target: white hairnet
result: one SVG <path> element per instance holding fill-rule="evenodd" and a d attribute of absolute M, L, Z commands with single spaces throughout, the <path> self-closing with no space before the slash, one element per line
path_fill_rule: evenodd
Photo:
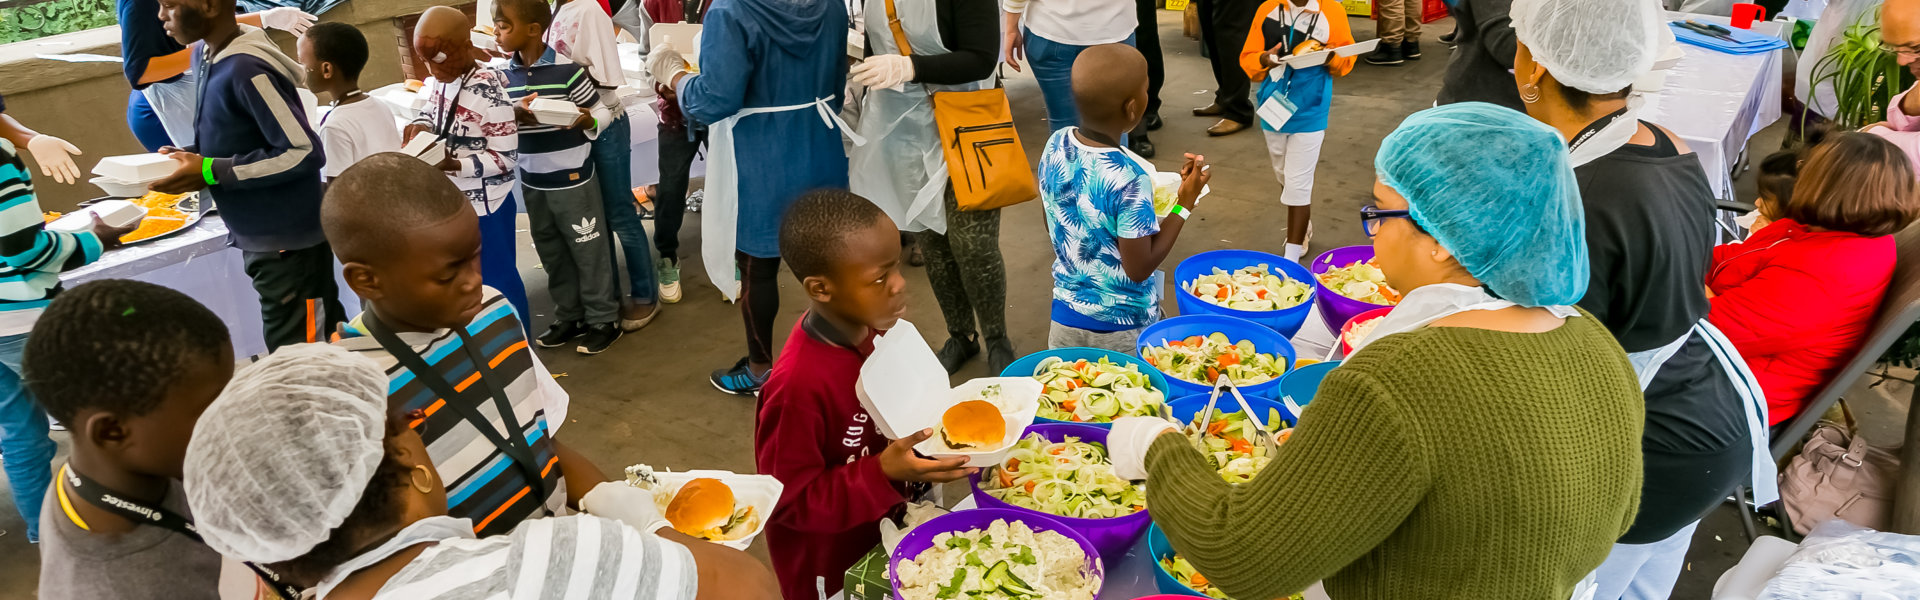
<path fill-rule="evenodd" d="M 1625 89 L 1650 70 L 1663 50 L 1661 30 L 1667 28 L 1664 15 L 1654 0 L 1514 0 L 1509 12 L 1516 38 L 1529 49 L 1534 60 L 1545 67 L 1561 84 L 1593 94 L 1611 94 Z"/>
<path fill-rule="evenodd" d="M 357 504 L 384 454 L 388 378 L 373 360 L 328 344 L 304 344 L 281 348 L 263 360 L 240 371 L 197 421 L 184 464 L 184 486 L 200 532 L 210 547 L 231 558 L 265 564 L 302 557 L 341 525 Z"/>

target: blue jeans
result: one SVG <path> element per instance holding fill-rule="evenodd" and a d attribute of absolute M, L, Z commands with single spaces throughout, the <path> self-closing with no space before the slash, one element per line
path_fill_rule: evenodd
<path fill-rule="evenodd" d="M 479 228 L 481 236 L 481 269 L 484 284 L 494 288 L 507 298 L 516 311 L 523 325 L 529 328 L 533 327 L 532 315 L 529 310 L 527 293 L 517 266 L 516 248 L 517 242 L 516 226 L 518 213 L 514 197 L 510 194 L 501 206 L 490 214 L 479 217 Z"/>
<path fill-rule="evenodd" d="M 39 519 L 44 495 L 52 480 L 51 462 L 55 456 L 56 446 L 49 436 L 49 423 L 47 415 L 35 401 L 21 378 L 21 360 L 29 334 L 0 337 L 0 363 L 6 367 L 0 370 L 0 452 L 16 508 L 26 522 L 27 539 L 31 542 L 38 542 Z"/>
<path fill-rule="evenodd" d="M 622 113 L 592 142 L 591 151 L 608 226 L 614 235 L 607 238 L 610 245 L 618 238 L 617 256 L 623 256 L 630 281 L 629 297 L 638 304 L 647 305 L 657 303 L 658 287 L 650 242 L 642 220 L 636 212 L 631 183 L 631 121 Z"/>
<path fill-rule="evenodd" d="M 157 152 L 161 146 L 173 145 L 158 116 L 144 94 L 139 90 L 132 90 L 129 96 L 126 117 L 129 128 L 143 147 L 149 152 Z"/>
<path fill-rule="evenodd" d="M 1666 539 L 1647 544 L 1615 544 L 1605 561 L 1595 571 L 1595 600 L 1664 600 L 1669 597 L 1686 562 L 1686 556 L 1699 522 L 1697 521 L 1684 527 Z"/>
<path fill-rule="evenodd" d="M 1025 34 L 1026 55 L 1034 77 L 1041 89 L 1047 112 L 1050 132 L 1078 124 L 1077 110 L 1071 88 L 1071 76 L 1073 64 L 1080 52 L 1089 47 L 1054 42 L 1027 30 Z M 1132 46 L 1136 42 L 1131 34 L 1123 43 Z"/>

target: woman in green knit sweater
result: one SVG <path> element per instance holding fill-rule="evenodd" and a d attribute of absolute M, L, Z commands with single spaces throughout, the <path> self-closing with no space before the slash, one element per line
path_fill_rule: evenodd
<path fill-rule="evenodd" d="M 1162 419 L 1140 418 L 1116 421 L 1110 442 L 1116 473 L 1147 481 L 1149 512 L 1180 554 L 1229 596 L 1242 600 L 1287 597 L 1322 579 L 1331 598 L 1514 598 L 1566 600 L 1632 523 L 1639 494 L 1642 403 L 1636 377 L 1621 348 L 1603 326 L 1571 305 L 1583 295 L 1588 278 L 1580 203 L 1562 140 L 1551 130 L 1508 108 L 1468 102 L 1425 110 L 1410 117 L 1384 141 L 1376 160 L 1375 206 L 1363 210 L 1363 222 L 1373 237 L 1378 264 L 1405 299 L 1343 365 L 1329 373 L 1291 437 L 1254 481 L 1236 486 L 1223 482 L 1205 456 Z"/>

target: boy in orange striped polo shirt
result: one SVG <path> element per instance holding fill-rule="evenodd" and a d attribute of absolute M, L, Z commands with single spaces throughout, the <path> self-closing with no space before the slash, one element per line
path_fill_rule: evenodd
<path fill-rule="evenodd" d="M 366 157 L 331 183 L 323 203 L 322 225 L 343 266 L 345 280 L 365 301 L 367 311 L 344 326 L 334 343 L 376 360 L 390 376 L 389 407 L 421 435 L 447 489 L 450 516 L 470 519 L 479 537 L 507 532 L 523 520 L 564 513 L 605 476 L 587 460 L 553 438 L 564 418 L 569 399 L 529 347 L 519 315 L 501 294 L 481 284 L 479 224 L 463 195 L 444 175 L 419 160 L 396 152 Z"/>

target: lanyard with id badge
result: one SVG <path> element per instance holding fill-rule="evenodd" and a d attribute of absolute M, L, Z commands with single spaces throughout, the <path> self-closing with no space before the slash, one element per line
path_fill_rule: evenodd
<path fill-rule="evenodd" d="M 1292 81 L 1291 74 L 1293 66 L 1283 64 L 1278 67 L 1284 69 L 1283 76 L 1286 80 L 1280 93 L 1266 98 L 1256 109 L 1256 113 L 1268 127 L 1279 132 L 1297 111 L 1297 105 L 1289 98 Z M 1295 36 L 1299 32 L 1290 20 L 1287 30 L 1285 44 L 1290 53 L 1296 47 Z M 1313 12 L 1304 38 L 1312 40 L 1312 33 L 1319 25 L 1320 12 Z"/>

